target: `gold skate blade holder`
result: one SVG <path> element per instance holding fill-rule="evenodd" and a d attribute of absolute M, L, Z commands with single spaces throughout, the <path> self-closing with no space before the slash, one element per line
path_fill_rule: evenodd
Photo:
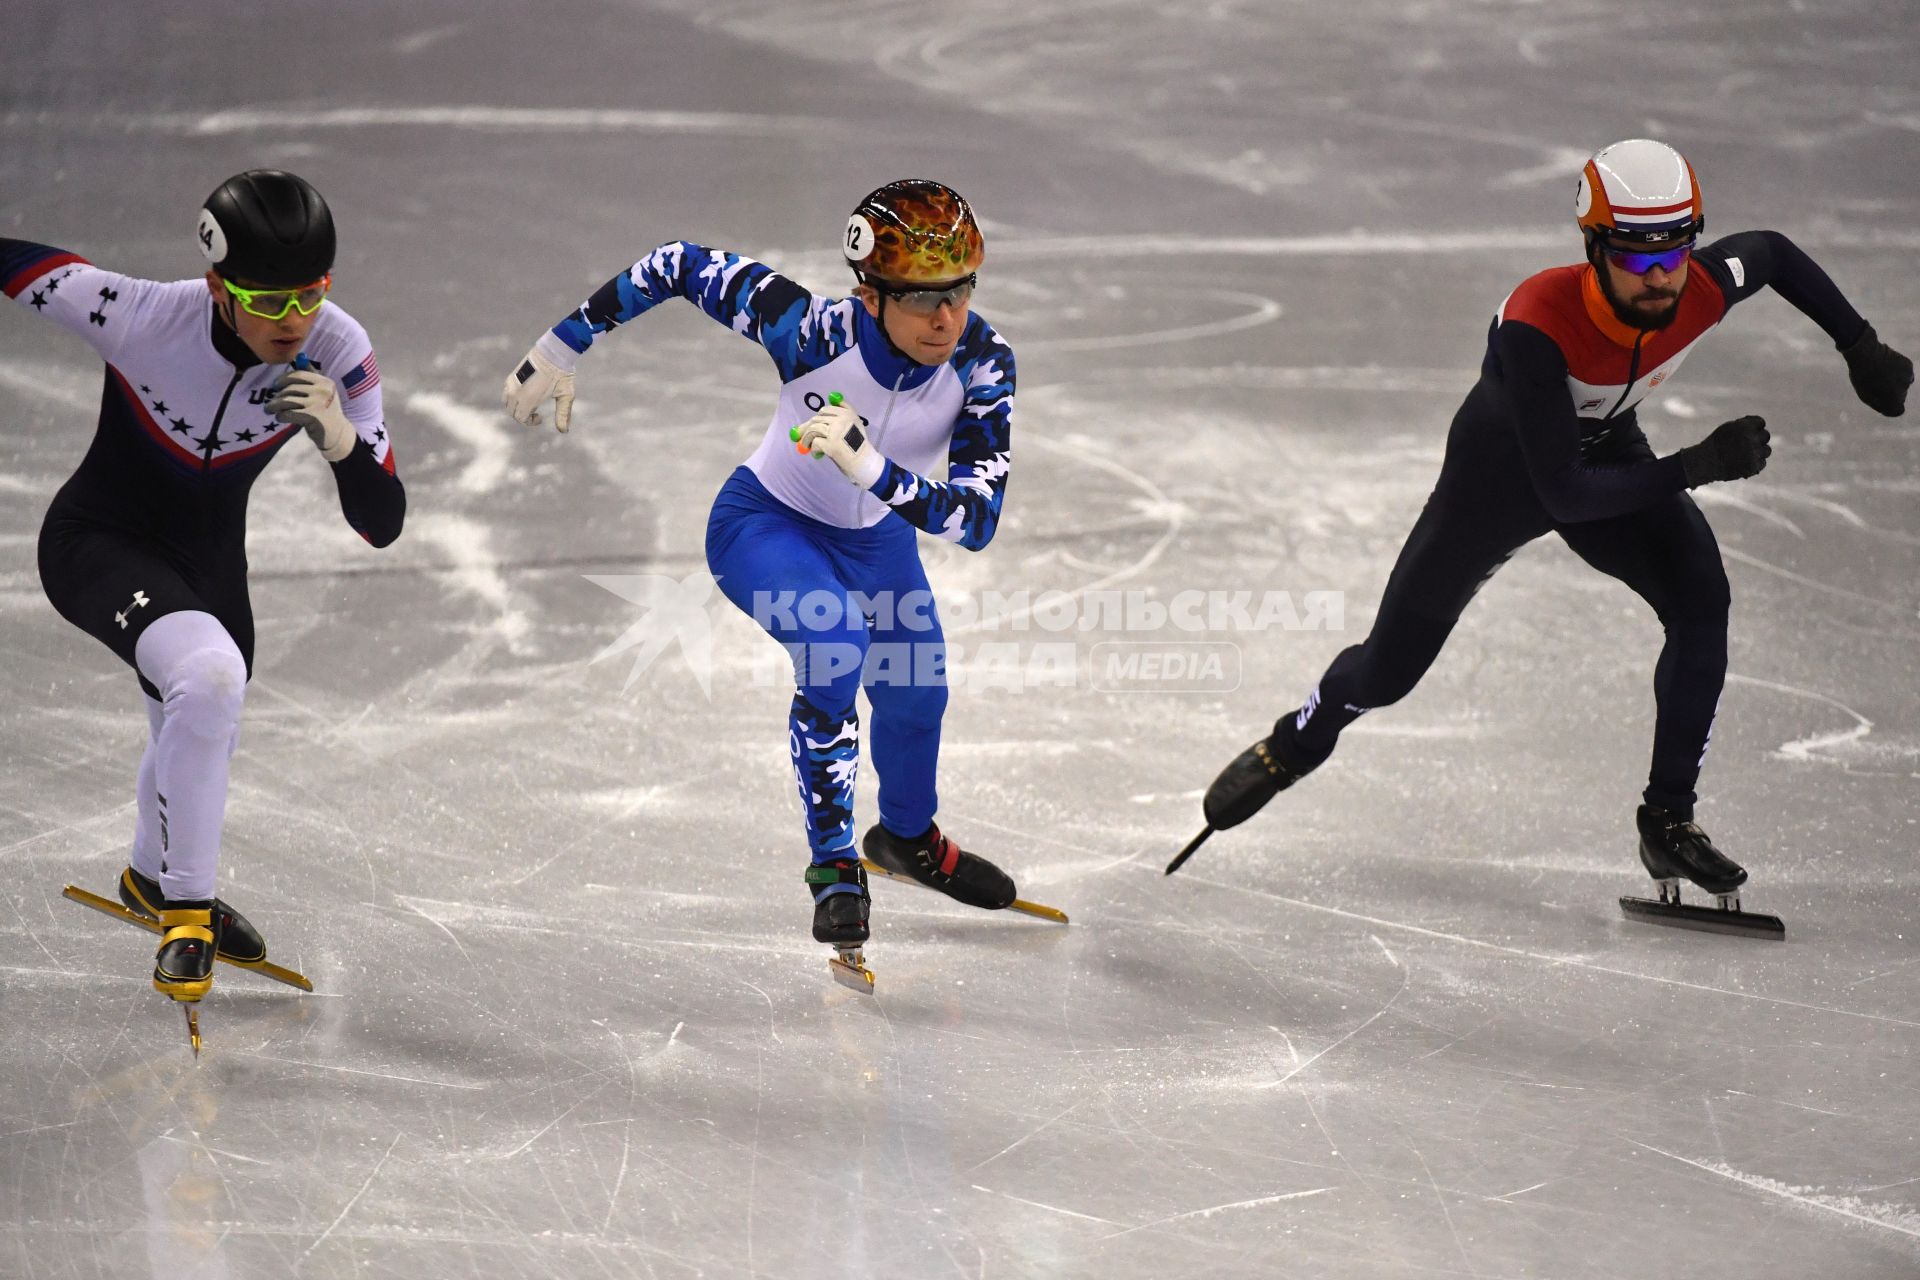
<path fill-rule="evenodd" d="M 1070 924 L 1068 915 L 1057 908 L 1016 898 L 1009 905 L 1008 909 L 1059 924 Z M 928 887 L 906 875 L 891 871 L 864 857 L 860 860 L 863 866 L 870 874 L 924 888 Z"/>
<path fill-rule="evenodd" d="M 1682 903 L 1677 878 L 1657 881 L 1659 896 L 1657 900 L 1623 896 L 1619 900 L 1623 915 L 1635 921 L 1764 940 L 1785 941 L 1785 923 L 1777 916 L 1741 910 L 1739 891 L 1715 895 L 1716 905 L 1711 908 Z"/>
<path fill-rule="evenodd" d="M 836 955 L 828 961 L 835 982 L 850 989 L 868 994 L 873 993 L 876 979 L 874 973 L 866 967 L 861 946 L 836 948 Z"/>
<path fill-rule="evenodd" d="M 117 919 L 156 934 L 164 934 L 164 929 L 160 924 L 128 909 L 121 904 L 72 885 L 63 887 L 63 897 Z M 267 961 L 245 962 L 230 959 L 217 953 L 215 959 L 221 963 L 256 972 L 274 980 L 306 992 L 313 992 L 312 982 L 302 974 Z"/>
<path fill-rule="evenodd" d="M 197 1008 L 191 1004 L 185 1004 L 184 1008 L 187 1022 L 190 1043 L 195 1059 L 199 1057 L 202 1045 L 202 1040 L 197 1017 Z"/>

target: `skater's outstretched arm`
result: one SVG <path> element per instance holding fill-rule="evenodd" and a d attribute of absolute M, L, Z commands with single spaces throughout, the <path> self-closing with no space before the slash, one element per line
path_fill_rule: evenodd
<path fill-rule="evenodd" d="M 1695 257 L 1714 276 L 1730 307 L 1768 286 L 1821 327 L 1847 360 L 1850 378 L 1861 400 L 1884 416 L 1901 416 L 1914 377 L 1912 361 L 1881 342 L 1871 326 L 1851 305 L 1835 283 L 1815 261 L 1784 234 L 1768 229 L 1728 235 L 1701 250 Z"/>
<path fill-rule="evenodd" d="M 951 439 L 945 483 L 919 475 L 889 459 L 870 490 L 905 520 L 928 533 L 976 551 L 986 546 L 996 531 L 1010 467 L 1010 440 L 1015 381 L 1014 353 L 983 319 L 972 316 L 951 361 L 965 387 L 965 400 Z"/>
<path fill-rule="evenodd" d="M 197 280 L 167 284 L 127 276 L 98 268 L 79 255 L 62 249 L 33 242 L 0 237 L 0 289 L 31 311 L 83 337 L 110 363 L 118 358 L 124 337 L 138 328 L 140 317 L 165 290 L 184 288 L 203 291 L 205 286 Z"/>
<path fill-rule="evenodd" d="M 1785 235 L 1769 229 L 1734 233 L 1699 249 L 1694 259 L 1712 273 L 1730 308 L 1769 287 L 1821 327 L 1840 349 L 1857 340 L 1866 323 L 1823 269 Z"/>
<path fill-rule="evenodd" d="M 553 400 L 552 423 L 562 433 L 569 429 L 577 362 L 598 337 L 675 296 L 690 301 L 733 331 L 757 341 L 773 359 L 784 383 L 824 365 L 853 346 L 854 301 L 817 298 L 797 283 L 750 258 L 683 241 L 665 243 L 599 288 L 574 312 L 541 336 L 506 382 L 502 398 L 509 413 L 521 423 L 541 424 L 543 405 Z"/>
<path fill-rule="evenodd" d="M 759 343 L 775 361 L 784 382 L 826 363 L 852 345 L 852 302 L 817 298 L 792 280 L 749 257 L 678 240 L 660 246 L 594 292 L 577 311 L 556 325 L 552 332 L 572 353 L 584 353 L 597 337 L 675 296 L 693 303 L 720 324 Z"/>

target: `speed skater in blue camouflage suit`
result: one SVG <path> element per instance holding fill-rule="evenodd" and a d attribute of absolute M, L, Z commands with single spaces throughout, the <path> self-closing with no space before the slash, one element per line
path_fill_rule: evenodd
<path fill-rule="evenodd" d="M 947 701 L 944 638 L 918 552 L 916 529 L 977 552 L 996 532 L 1009 472 L 1015 374 L 1012 350 L 968 305 L 985 249 L 967 202 L 942 184 L 907 180 L 871 192 L 850 217 L 842 246 L 858 280 L 851 298 L 822 298 L 751 258 L 682 241 L 663 244 L 599 289 L 537 342 L 505 384 L 505 405 L 518 421 L 538 424 L 545 404 L 556 429 L 569 428 L 576 363 L 599 337 L 673 297 L 683 298 L 768 351 L 783 381 L 777 405 L 760 447 L 724 483 L 713 506 L 705 539 L 709 566 L 725 596 L 790 651 L 797 683 L 789 720 L 789 748 L 805 812 L 815 938 L 846 948 L 867 940 L 870 902 L 859 854 L 979 908 L 999 909 L 1015 900 L 1011 877 L 943 836 L 934 820 L 941 723 Z M 855 848 L 853 800 L 859 753 L 858 691 L 864 687 L 872 713 L 872 759 L 879 778 L 879 821 Z"/>

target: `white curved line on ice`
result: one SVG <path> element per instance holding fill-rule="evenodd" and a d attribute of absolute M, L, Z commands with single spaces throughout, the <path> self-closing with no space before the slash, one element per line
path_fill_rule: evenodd
<path fill-rule="evenodd" d="M 1866 737 L 1874 727 L 1871 720 L 1837 700 L 1807 689 L 1729 672 L 1726 678 L 1728 682 L 1745 684 L 1812 700 L 1834 708 L 1853 718 L 1857 722 L 1850 728 L 1790 741 L 1776 748 L 1775 754 L 1795 759 L 1805 760 L 1817 758 L 1815 752 Z"/>

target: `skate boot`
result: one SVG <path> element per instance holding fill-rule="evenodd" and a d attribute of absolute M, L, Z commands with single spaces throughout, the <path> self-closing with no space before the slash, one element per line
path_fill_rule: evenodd
<path fill-rule="evenodd" d="M 866 874 L 857 859 L 844 858 L 828 863 L 811 865 L 804 876 L 814 896 L 813 935 L 817 941 L 840 947 L 857 947 L 870 937 L 870 911 L 871 903 Z M 840 884 L 856 886 L 851 890 L 836 890 L 831 887 Z"/>
<path fill-rule="evenodd" d="M 1017 895 L 1014 880 L 993 864 L 977 855 L 963 851 L 933 824 L 921 836 L 911 839 L 899 836 L 877 823 L 863 837 L 862 850 L 866 858 L 885 871 L 904 876 L 943 893 L 964 904 L 994 911 L 1013 905 Z"/>
<path fill-rule="evenodd" d="M 1684 877 L 1718 898 L 1720 907 L 1739 910 L 1738 891 L 1748 878 L 1747 872 L 1720 852 L 1696 823 L 1657 806 L 1642 804 L 1637 811 L 1636 820 L 1640 836 L 1639 855 L 1648 872 L 1660 885 L 1660 901 L 1679 903 L 1679 877 Z"/>
<path fill-rule="evenodd" d="M 162 940 L 156 954 L 153 981 L 155 989 L 181 1003 L 194 1003 L 202 999 L 212 985 L 216 938 L 211 901 L 168 903 L 157 915 L 163 930 Z"/>
<path fill-rule="evenodd" d="M 1164 871 L 1168 876 L 1177 871 L 1214 832 L 1237 826 L 1254 816 L 1269 800 L 1319 766 L 1320 760 L 1301 768 L 1287 762 L 1278 743 L 1285 723 L 1276 724 L 1274 733 L 1250 746 L 1233 759 L 1211 784 L 1203 797 L 1203 814 L 1206 825 L 1170 862 Z"/>
<path fill-rule="evenodd" d="M 810 865 L 805 876 L 815 901 L 813 937 L 834 947 L 837 955 L 828 962 L 833 976 L 841 985 L 871 994 L 876 977 L 865 963 L 862 947 L 869 937 L 871 900 L 865 869 L 856 858 L 842 858 L 835 861 Z"/>
<path fill-rule="evenodd" d="M 245 918 L 217 897 L 210 907 L 219 956 L 233 963 L 245 966 L 257 965 L 266 959 L 266 946 L 261 935 Z M 119 896 L 128 909 L 151 920 L 159 920 L 166 904 L 160 885 L 129 866 L 120 879 Z"/>
<path fill-rule="evenodd" d="M 1316 767 L 1298 768 L 1288 764 L 1280 753 L 1275 734 L 1255 743 L 1241 753 L 1221 772 L 1208 789 L 1203 800 L 1203 814 L 1208 825 L 1215 830 L 1225 830 L 1248 820 L 1279 792 L 1288 788 Z"/>

